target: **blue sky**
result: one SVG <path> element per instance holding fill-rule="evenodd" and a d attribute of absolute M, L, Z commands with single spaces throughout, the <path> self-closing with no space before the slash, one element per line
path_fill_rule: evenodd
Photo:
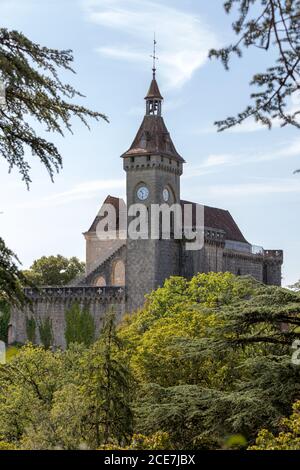
<path fill-rule="evenodd" d="M 278 128 L 277 123 L 271 132 L 260 127 L 251 121 L 233 131 L 217 134 L 213 121 L 235 114 L 248 104 L 250 80 L 254 71 L 262 71 L 271 59 L 262 51 L 247 51 L 242 60 L 234 59 L 230 73 L 225 72 L 220 63 L 206 59 L 209 48 L 229 43 L 233 36 L 230 26 L 232 19 L 224 14 L 221 0 L 205 2 L 170 0 L 0 0 L 1 26 L 22 31 L 34 41 L 49 47 L 74 50 L 76 75 L 63 73 L 63 77 L 87 96 L 78 102 L 108 115 L 111 123 L 92 124 L 91 132 L 74 120 L 73 135 L 67 133 L 65 137 L 48 136 L 59 148 L 64 158 L 64 168 L 52 184 L 44 168 L 28 154 L 28 158 L 32 165 L 32 183 L 29 193 L 16 170 L 8 175 L 6 162 L 0 161 L 0 234 L 17 254 L 26 268 L 39 256 L 59 253 L 84 259 L 85 247 L 82 232 L 87 231 L 106 194 L 125 196 L 125 177 L 120 156 L 130 146 L 144 114 L 144 97 L 149 85 L 152 64 L 150 57 L 154 29 L 158 39 L 158 81 L 164 98 L 163 115 L 176 147 L 187 162 L 182 180 L 182 198 L 230 210 L 248 240 L 252 243 L 270 249 L 285 249 L 284 285 L 288 285 L 300 279 L 299 221 L 300 175 L 293 175 L 293 170 L 300 167 L 300 132 L 292 128 Z"/>

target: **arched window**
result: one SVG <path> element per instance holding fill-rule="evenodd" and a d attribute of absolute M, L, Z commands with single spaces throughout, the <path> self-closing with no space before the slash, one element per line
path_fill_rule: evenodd
<path fill-rule="evenodd" d="M 116 261 L 113 267 L 112 274 L 112 285 L 115 286 L 124 286 L 125 284 L 125 266 L 123 261 L 121 260 L 117 260 L 119 261 Z"/>
<path fill-rule="evenodd" d="M 105 277 L 101 276 L 100 276 L 96 279 L 95 286 L 98 287 L 104 287 L 106 286 L 106 282 Z"/>

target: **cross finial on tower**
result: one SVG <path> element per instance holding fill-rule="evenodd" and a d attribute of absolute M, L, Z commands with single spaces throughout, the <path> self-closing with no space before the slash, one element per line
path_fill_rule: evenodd
<path fill-rule="evenodd" d="M 152 67 L 153 74 L 153 78 L 155 78 L 156 70 L 156 62 L 158 59 L 158 57 L 156 55 L 156 47 L 157 43 L 156 38 L 156 34 L 154 33 L 153 50 L 153 55 L 149 56 L 153 58 L 153 69 Z"/>

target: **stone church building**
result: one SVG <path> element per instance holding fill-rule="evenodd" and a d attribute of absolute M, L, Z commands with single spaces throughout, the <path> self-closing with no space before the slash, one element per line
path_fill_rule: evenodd
<path fill-rule="evenodd" d="M 33 311 L 13 312 L 10 328 L 10 342 L 26 342 L 26 317 L 34 315 L 38 322 L 49 318 L 52 323 L 54 345 L 65 347 L 64 330 L 65 326 L 64 311 L 75 301 L 88 306 L 94 318 L 98 334 L 107 310 L 113 307 L 119 317 L 126 312 L 130 313 L 143 305 L 145 295 L 163 284 L 168 277 L 177 275 L 189 278 L 198 273 L 219 272 L 230 272 L 236 275 L 249 275 L 268 285 L 281 285 L 283 254 L 282 250 L 266 250 L 249 243 L 228 210 L 204 206 L 203 247 L 198 250 L 188 250 L 184 240 L 171 238 L 145 239 L 118 238 L 110 240 L 98 239 L 97 227 L 101 217 L 97 215 L 88 231 L 84 233 L 86 244 L 86 276 L 63 288 L 50 287 L 37 290 L 27 289 L 26 293 L 33 303 Z M 126 175 L 127 199 L 127 208 L 136 203 L 145 205 L 150 214 L 152 204 L 176 204 L 196 206 L 196 202 L 188 202 L 181 198 L 180 180 L 184 170 L 185 161 L 177 151 L 165 124 L 162 114 L 163 97 L 160 92 L 153 68 L 153 79 L 145 99 L 146 112 L 141 125 L 131 146 L 121 157 Z M 113 205 L 117 214 L 117 230 L 119 229 L 120 211 L 124 210 L 125 202 L 115 196 L 108 196 L 104 203 Z M 37 342 L 40 341 L 37 327 Z"/>

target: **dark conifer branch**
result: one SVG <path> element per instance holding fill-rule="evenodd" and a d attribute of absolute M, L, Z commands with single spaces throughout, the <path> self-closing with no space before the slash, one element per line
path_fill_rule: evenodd
<path fill-rule="evenodd" d="M 292 125 L 300 129 L 299 111 L 290 108 L 290 98 L 299 92 L 300 86 L 300 0 L 227 0 L 224 5 L 225 10 L 228 14 L 232 12 L 234 5 L 238 8 L 238 18 L 233 24 L 233 30 L 239 37 L 237 42 L 222 49 L 210 51 L 210 57 L 221 59 L 226 70 L 228 70 L 230 59 L 233 53 L 241 57 L 243 48 L 255 47 L 269 51 L 275 51 L 277 58 L 274 65 L 263 72 L 255 74 L 250 84 L 258 89 L 251 95 L 252 103 L 242 112 L 235 117 L 228 117 L 227 119 L 215 122 L 220 132 L 242 123 L 251 116 L 258 122 L 271 128 L 274 120 L 279 120 L 281 126 Z M 253 18 L 254 11 L 257 11 L 257 6 L 261 7 L 262 11 L 257 18 Z"/>
<path fill-rule="evenodd" d="M 54 144 L 37 135 L 28 120 L 29 116 L 45 127 L 46 131 L 59 133 L 64 136 L 64 128 L 72 133 L 72 117 L 74 116 L 80 119 L 85 126 L 89 127 L 88 119 L 93 119 L 97 121 L 101 119 L 108 120 L 104 114 L 90 110 L 80 105 L 65 101 L 84 96 L 70 85 L 62 82 L 58 76 L 58 69 L 63 69 L 75 73 L 71 65 L 73 61 L 72 51 L 68 50 L 61 51 L 41 46 L 32 42 L 21 33 L 1 28 L 0 33 L 0 73 L 6 92 L 6 108 L 0 108 L 0 155 L 6 159 L 10 170 L 17 167 L 28 188 L 31 181 L 30 176 L 30 165 L 26 160 L 25 153 L 26 149 L 30 149 L 32 154 L 38 158 L 46 168 L 52 180 L 55 172 L 59 171 L 62 166 L 62 158 L 58 149 Z"/>

